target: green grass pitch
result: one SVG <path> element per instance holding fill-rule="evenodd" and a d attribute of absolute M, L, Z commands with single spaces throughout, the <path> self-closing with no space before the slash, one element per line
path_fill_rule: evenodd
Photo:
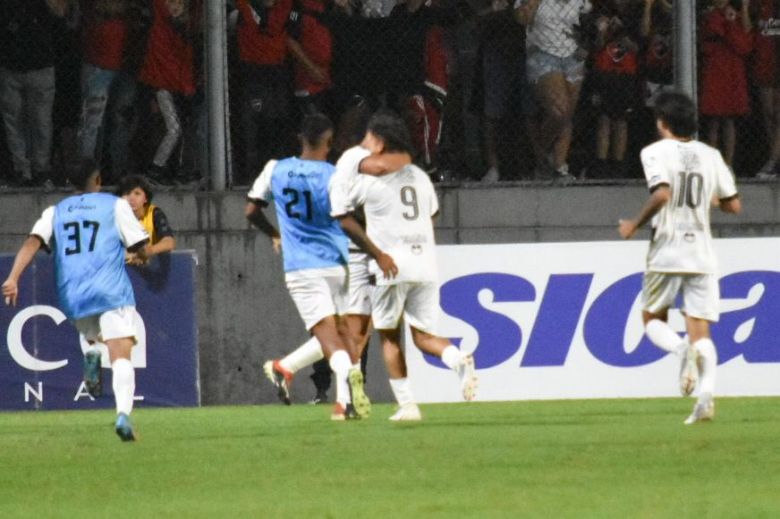
<path fill-rule="evenodd" d="M 194 409 L 139 409 L 133 416 L 141 440 L 123 445 L 114 434 L 112 411 L 1 413 L 0 418 L 0 517 L 367 517 L 371 518 L 554 517 L 780 517 L 780 398 L 720 398 L 715 422 L 683 426 L 693 400 L 671 399 L 482 403 L 422 406 L 424 421 L 417 423 L 390 423 L 391 405 L 376 405 L 369 420 L 341 423 L 329 422 L 330 406 L 296 406 L 213 407 Z"/>

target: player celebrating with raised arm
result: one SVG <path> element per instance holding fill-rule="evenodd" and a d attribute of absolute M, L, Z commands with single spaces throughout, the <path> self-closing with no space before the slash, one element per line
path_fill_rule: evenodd
<path fill-rule="evenodd" d="M 100 341 L 107 345 L 113 374 L 113 389 L 117 408 L 116 432 L 123 441 L 133 441 L 135 436 L 129 417 L 132 410 L 135 387 L 135 374 L 131 360 L 131 351 L 136 342 L 134 299 L 133 289 L 125 269 L 125 249 L 144 259 L 147 249 L 148 235 L 137 220 L 127 202 L 110 194 L 100 193 L 101 181 L 100 173 L 94 164 L 87 161 L 69 179 L 80 193 L 66 198 L 56 205 L 46 208 L 17 254 L 10 274 L 1 287 L 7 304 L 17 304 L 19 278 L 32 261 L 36 252 L 42 247 L 54 253 L 57 293 L 63 311 L 90 344 Z M 91 393 L 95 385 L 99 385 L 100 357 L 91 350 L 85 358 L 85 380 Z"/>
<path fill-rule="evenodd" d="M 653 233 L 647 257 L 647 266 L 642 289 L 643 319 L 647 335 L 654 344 L 681 357 L 680 388 L 683 395 L 688 396 L 695 390 L 701 366 L 701 380 L 699 396 L 691 415 L 685 421 L 686 425 L 714 417 L 714 393 L 717 352 L 710 335 L 709 324 L 719 320 L 719 288 L 710 225 L 710 204 L 717 199 L 721 211 L 737 214 L 742 210 L 733 176 L 717 150 L 694 139 L 697 128 L 695 104 L 684 94 L 670 92 L 659 95 L 655 109 L 657 127 L 661 140 L 642 149 L 641 158 L 650 193 L 649 197 L 636 219 L 619 221 L 619 234 L 629 240 L 643 224 L 653 219 Z M 667 323 L 668 312 L 679 292 L 682 296 L 688 341 L 683 340 Z"/>
<path fill-rule="evenodd" d="M 405 405 L 415 405 L 407 401 L 411 394 L 400 340 L 402 316 L 410 326 L 414 343 L 422 351 L 441 358 L 445 365 L 459 374 L 464 399 L 471 400 L 475 397 L 477 379 L 472 355 L 464 353 L 445 339 L 434 334 L 439 305 L 433 219 L 438 212 L 438 202 L 430 179 L 422 170 L 411 164 L 398 170 L 382 176 L 360 175 L 350 190 L 353 208 L 362 206 L 365 212 L 367 231 L 363 229 L 351 214 L 341 215 L 339 219 L 344 230 L 357 245 L 371 256 L 370 272 L 376 277 L 376 285 L 372 291 L 372 320 L 382 339 L 384 356 L 391 380 L 391 386 L 402 410 Z M 412 152 L 408 130 L 403 120 L 395 114 L 380 111 L 371 118 L 363 146 L 375 154 L 386 152 Z"/>
<path fill-rule="evenodd" d="M 331 418 L 335 420 L 354 419 L 367 416 L 370 411 L 370 402 L 364 391 L 362 373 L 352 367 L 350 336 L 343 319 L 347 294 L 347 239 L 336 220 L 331 217 L 328 186 L 335 167 L 326 162 L 333 136 L 333 125 L 325 115 L 317 114 L 304 117 L 300 137 L 303 148 L 300 158 L 293 157 L 279 161 L 269 161 L 249 192 L 246 215 L 250 222 L 271 238 L 275 249 L 282 249 L 286 283 L 289 291 L 307 328 L 316 338 L 322 352 L 336 376 L 336 403 Z M 289 384 L 291 379 L 278 365 L 280 361 L 269 361 L 263 368 L 282 394 L 289 398 Z M 275 202 L 276 212 L 282 237 L 262 212 L 271 201 Z M 289 362 L 298 364 L 298 360 L 284 358 Z M 312 340 L 306 344 L 317 346 Z M 300 349 L 290 355 L 298 354 Z"/>

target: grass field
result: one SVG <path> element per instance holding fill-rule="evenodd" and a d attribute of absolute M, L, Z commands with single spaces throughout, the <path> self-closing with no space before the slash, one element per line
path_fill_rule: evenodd
<path fill-rule="evenodd" d="M 0 517 L 371 517 L 721 517 L 780 517 L 780 398 L 719 399 L 717 421 L 688 427 L 681 425 L 693 401 L 678 399 L 486 403 L 422 406 L 424 422 L 399 424 L 387 422 L 392 406 L 376 405 L 370 420 L 335 424 L 328 420 L 329 407 L 299 406 L 217 407 L 194 409 L 139 409 L 134 415 L 140 441 L 123 445 L 113 433 L 111 411 L 0 413 Z"/>

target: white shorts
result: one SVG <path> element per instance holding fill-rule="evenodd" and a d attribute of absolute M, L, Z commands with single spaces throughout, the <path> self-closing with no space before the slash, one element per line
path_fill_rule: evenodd
<path fill-rule="evenodd" d="M 372 287 L 370 282 L 369 263 L 369 259 L 368 255 L 362 252 L 349 252 L 349 299 L 346 313 L 352 315 L 371 315 L 371 295 Z"/>
<path fill-rule="evenodd" d="M 135 306 L 125 306 L 110 310 L 98 315 L 91 316 L 76 320 L 74 324 L 79 333 L 83 335 L 86 340 L 90 342 L 103 342 L 114 339 L 119 339 L 129 337 L 136 341 L 135 310 Z"/>
<path fill-rule="evenodd" d="M 683 306 L 679 309 L 683 311 L 689 316 L 715 322 L 719 321 L 719 306 L 720 296 L 717 276 L 712 274 L 680 274 L 653 272 L 646 272 L 643 278 L 642 297 L 642 306 L 645 311 L 656 314 L 674 306 L 677 295 L 682 292 Z"/>
<path fill-rule="evenodd" d="M 285 282 L 289 292 L 307 329 L 310 330 L 323 319 L 329 316 L 345 314 L 348 294 L 347 274 L 345 270 L 338 275 L 332 274 L 320 277 L 289 279 Z"/>
<path fill-rule="evenodd" d="M 430 283 L 403 282 L 398 284 L 375 286 L 372 291 L 372 303 L 373 307 L 372 316 L 374 327 L 379 330 L 397 329 L 402 315 L 407 324 L 422 331 L 435 335 L 439 306 L 439 289 L 437 283 Z"/>

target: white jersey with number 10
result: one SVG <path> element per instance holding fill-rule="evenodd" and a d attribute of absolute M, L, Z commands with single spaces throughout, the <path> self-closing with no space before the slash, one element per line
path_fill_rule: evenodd
<path fill-rule="evenodd" d="M 360 175 L 352 191 L 354 206 L 364 206 L 368 236 L 384 252 L 393 258 L 399 270 L 399 274 L 395 279 L 385 280 L 374 261 L 371 262 L 370 271 L 377 276 L 377 284 L 382 285 L 404 282 L 437 282 L 437 273 L 433 224 L 432 218 L 439 210 L 438 200 L 432 184 L 427 174 L 414 165 L 409 165 L 394 173 L 378 177 Z"/>
<path fill-rule="evenodd" d="M 654 233 L 647 257 L 647 270 L 655 272 L 716 274 L 716 261 L 712 246 L 710 223 L 710 208 L 714 198 L 722 200 L 736 196 L 737 192 L 733 175 L 723 160 L 719 151 L 705 144 L 695 140 L 684 142 L 671 139 L 664 139 L 644 148 L 640 154 L 648 186 L 651 191 L 665 183 L 671 190 L 671 199 L 657 214 L 653 220 Z"/>

